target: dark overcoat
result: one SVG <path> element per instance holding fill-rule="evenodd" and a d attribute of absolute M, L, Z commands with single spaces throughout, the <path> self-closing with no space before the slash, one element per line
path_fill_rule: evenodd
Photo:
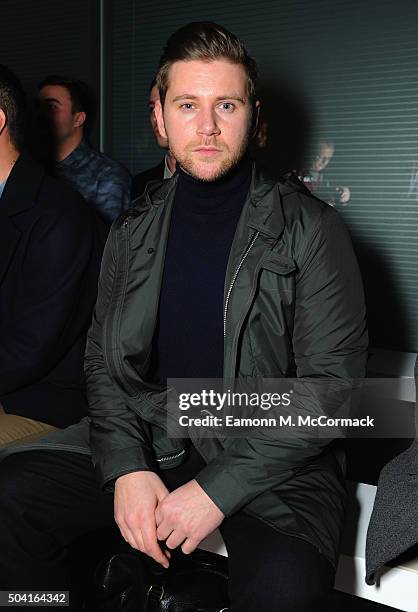
<path fill-rule="evenodd" d="M 83 367 L 86 333 L 90 324 L 97 291 L 97 281 L 100 265 L 102 242 L 90 209 L 84 200 L 76 191 L 46 174 L 42 167 L 26 156 L 20 155 L 7 180 L 0 202 L 0 398 L 6 412 L 39 420 L 58 427 L 63 427 L 77 422 L 87 411 Z"/>

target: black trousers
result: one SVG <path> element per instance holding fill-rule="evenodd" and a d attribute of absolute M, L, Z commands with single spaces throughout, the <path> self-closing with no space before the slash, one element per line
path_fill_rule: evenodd
<path fill-rule="evenodd" d="M 31 451 L 9 456 L 0 463 L 1 510 L 0 515 L 0 590 L 70 590 L 71 610 L 81 611 L 77 564 L 71 563 L 70 546 L 75 539 L 95 529 L 114 525 L 113 508 L 113 495 L 101 492 L 88 456 L 67 452 Z M 326 609 L 327 596 L 333 586 L 334 570 L 329 562 L 310 544 L 300 539 L 282 534 L 255 518 L 241 511 L 224 521 L 221 529 L 228 553 L 230 605 L 230 612 L 300 612 Z M 186 482 L 198 471 L 201 460 L 195 451 L 184 466 L 161 474 L 170 490 Z"/>

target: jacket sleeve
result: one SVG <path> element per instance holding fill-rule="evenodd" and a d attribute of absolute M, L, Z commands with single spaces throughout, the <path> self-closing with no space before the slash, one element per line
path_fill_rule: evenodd
<path fill-rule="evenodd" d="M 300 388 L 294 407 L 296 414 L 319 416 L 329 414 L 328 395 L 319 388 L 319 393 L 308 380 L 324 376 L 336 389 L 335 397 L 349 385 L 347 379 L 364 377 L 368 342 L 365 320 L 365 310 L 362 281 L 349 236 L 337 212 L 331 207 L 325 207 L 319 222 L 302 246 L 302 250 L 297 257 L 298 271 L 296 282 L 296 299 L 292 342 Z M 332 439 L 320 437 L 308 427 L 292 428 L 292 437 L 278 437 L 271 431 L 264 432 L 256 437 L 228 439 L 224 450 L 197 475 L 196 480 L 226 516 L 230 516 L 257 496 L 289 479 L 320 455 Z"/>
<path fill-rule="evenodd" d="M 117 261 L 117 249 L 114 247 L 116 224 L 113 224 L 104 251 L 99 281 L 98 296 L 91 327 L 88 334 L 85 361 L 90 423 L 90 443 L 93 464 L 100 480 L 105 489 L 112 490 L 115 479 L 124 474 L 136 471 L 156 469 L 150 441 L 145 430 L 144 425 L 139 418 L 125 403 L 121 392 L 110 377 L 106 367 L 103 352 L 104 348 L 102 340 L 105 329 L 105 319 L 116 279 Z"/>
<path fill-rule="evenodd" d="M 81 300 L 89 298 L 83 295 L 86 274 L 92 256 L 93 242 L 92 226 L 87 215 L 83 213 L 84 201 L 78 206 L 58 207 L 54 210 L 45 211 L 33 226 L 20 264 L 18 288 L 14 305 L 14 320 L 0 322 L 0 395 L 6 395 L 40 380 L 55 366 L 89 325 L 92 310 L 87 307 L 85 319 L 80 324 L 74 323 Z"/>

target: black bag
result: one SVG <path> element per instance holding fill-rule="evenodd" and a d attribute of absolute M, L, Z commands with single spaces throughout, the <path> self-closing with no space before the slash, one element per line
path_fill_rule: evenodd
<path fill-rule="evenodd" d="M 114 555 L 102 562 L 96 570 L 94 592 L 95 612 L 219 612 L 228 609 L 228 596 L 227 592 L 228 580 L 227 559 L 219 555 L 198 549 L 188 556 L 179 551 L 173 551 L 169 569 L 165 570 L 147 557 L 136 551 Z"/>

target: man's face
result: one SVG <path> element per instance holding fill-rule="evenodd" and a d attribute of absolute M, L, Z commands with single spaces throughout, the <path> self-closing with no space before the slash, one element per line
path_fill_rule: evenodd
<path fill-rule="evenodd" d="M 316 171 L 321 171 L 325 169 L 329 164 L 334 154 L 334 146 L 331 144 L 324 144 L 320 146 L 318 155 L 314 159 L 312 166 L 312 169 Z"/>
<path fill-rule="evenodd" d="M 156 101 L 160 99 L 158 88 L 156 85 L 151 89 L 149 96 L 148 105 L 150 112 L 150 120 L 153 131 L 158 144 L 162 148 L 168 149 L 168 144 L 167 139 L 160 134 L 154 109 L 155 107 Z"/>
<path fill-rule="evenodd" d="M 196 178 L 206 181 L 214 181 L 221 177 L 237 164 L 247 150 L 251 121 L 251 110 L 247 87 L 247 77 L 244 69 L 241 65 L 233 64 L 226 60 L 222 59 L 208 62 L 199 60 L 175 62 L 170 68 L 167 92 L 163 109 L 157 100 L 155 111 L 160 132 L 167 137 L 170 150 L 183 169 Z"/>
<path fill-rule="evenodd" d="M 73 135 L 75 130 L 79 129 L 83 125 L 85 118 L 85 113 L 79 112 L 73 114 L 71 97 L 67 89 L 60 85 L 47 85 L 40 90 L 39 95 L 39 99 L 44 110 L 47 114 L 54 132 L 55 137 L 59 143 L 64 141 Z"/>

